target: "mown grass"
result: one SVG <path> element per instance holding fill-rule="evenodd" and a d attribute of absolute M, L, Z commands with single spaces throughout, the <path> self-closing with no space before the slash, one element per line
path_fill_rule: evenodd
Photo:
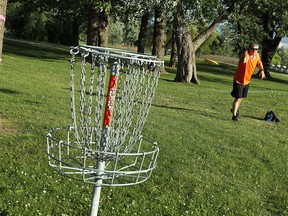
<path fill-rule="evenodd" d="M 98 215 L 288 215 L 288 137 L 287 133 L 288 75 L 272 73 L 273 79 L 263 81 L 253 78 L 248 97 L 241 106 L 241 118 L 239 122 L 232 122 L 230 110 L 232 99 L 230 94 L 235 66 L 222 63 L 218 66 L 208 65 L 200 58 L 197 63 L 201 85 L 185 84 L 173 82 L 175 70 L 166 66 L 168 73 L 161 76 L 156 94 L 144 130 L 144 136 L 158 141 L 160 148 L 157 168 L 150 179 L 141 185 L 111 188 L 103 186 Z M 0 68 L 0 215 L 89 215 L 92 192 L 92 186 L 63 177 L 49 168 L 45 151 L 47 131 L 53 127 L 66 126 L 70 124 L 69 73 L 69 47 L 40 43 L 29 43 L 18 41 L 6 40 L 4 44 L 4 61 Z M 262 119 L 268 110 L 273 110 L 280 119 L 280 123 L 267 123 Z"/>

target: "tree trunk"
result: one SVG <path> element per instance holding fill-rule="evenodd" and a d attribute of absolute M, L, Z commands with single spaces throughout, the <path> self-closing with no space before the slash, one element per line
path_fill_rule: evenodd
<path fill-rule="evenodd" d="M 197 84 L 201 84 L 200 83 L 197 77 L 196 69 L 196 65 L 195 52 L 191 51 L 194 49 L 192 43 L 191 37 L 190 34 L 186 28 L 179 28 L 177 31 L 177 41 L 178 59 L 178 63 L 176 76 L 174 79 L 175 82 L 180 82 L 187 83 L 192 82 Z"/>
<path fill-rule="evenodd" d="M 155 20 L 154 29 L 153 46 L 152 55 L 154 55 L 158 57 L 159 59 L 163 60 L 165 52 L 165 44 L 166 36 L 165 32 L 166 24 L 164 16 L 164 13 L 159 6 L 155 10 Z"/>
<path fill-rule="evenodd" d="M 174 68 L 176 67 L 177 53 L 176 37 L 176 21 L 174 18 L 173 27 L 172 37 L 171 44 L 171 50 L 170 59 L 169 66 Z"/>
<path fill-rule="evenodd" d="M 146 42 L 147 31 L 149 16 L 150 18 L 149 13 L 145 13 L 142 17 L 141 19 L 141 23 L 140 30 L 138 37 L 138 47 L 137 52 L 140 53 L 144 54 L 145 50 Z"/>
<path fill-rule="evenodd" d="M 261 58 L 264 68 L 265 75 L 268 77 L 271 77 L 269 70 L 270 65 L 273 58 L 281 41 L 281 39 L 283 38 L 276 34 L 278 33 L 275 34 L 275 30 L 272 25 L 272 29 L 271 27 L 271 23 L 272 23 L 270 14 L 269 13 L 265 13 L 264 15 L 263 13 L 262 23 L 263 21 L 264 32 L 268 33 L 268 35 L 263 39 L 262 44 L 262 54 Z"/>
<path fill-rule="evenodd" d="M 79 23 L 78 18 L 76 15 L 73 20 L 73 32 L 72 45 L 74 46 L 78 46 L 79 44 Z"/>
<path fill-rule="evenodd" d="M 6 14 L 7 0 L 0 0 L 0 65 L 2 62 L 2 58 L 3 42 L 4 38 L 5 24 Z"/>
<path fill-rule="evenodd" d="M 153 55 L 157 56 L 159 60 L 164 60 L 165 50 L 166 32 L 165 34 L 166 24 L 166 12 L 164 8 L 163 10 L 163 5 L 167 4 L 166 3 L 166 0 L 162 0 L 160 5 L 155 8 L 155 20 L 154 29 L 153 46 L 152 55 Z M 166 73 L 165 69 L 163 67 L 161 70 L 161 73 Z"/>
<path fill-rule="evenodd" d="M 229 8 L 221 13 L 209 26 L 209 27 L 195 37 L 192 43 L 191 37 L 184 21 L 184 12 L 180 1 L 177 6 L 176 21 L 177 19 L 177 40 L 178 58 L 178 62 L 177 73 L 174 81 L 179 82 L 191 82 L 197 84 L 201 84 L 197 77 L 196 60 L 196 52 L 200 45 L 208 39 L 210 35 L 214 32 L 221 22 L 227 18 L 227 14 L 231 13 L 234 7 L 234 5 Z"/>
<path fill-rule="evenodd" d="M 90 5 L 88 11 L 88 19 L 87 38 L 87 44 L 90 45 L 103 47 L 107 47 L 108 45 L 108 15 L 103 11 L 101 12 L 99 8 L 97 8 L 92 5 Z"/>
<path fill-rule="evenodd" d="M 96 46 L 98 45 L 98 23 L 97 16 L 98 10 L 91 4 L 90 3 L 88 10 L 88 18 L 87 35 L 87 45 L 91 45 Z"/>
<path fill-rule="evenodd" d="M 176 19 L 176 25 L 177 23 L 176 30 L 176 40 L 178 57 L 178 61 L 176 77 L 174 79 L 175 82 L 179 82 L 188 83 L 192 82 L 192 81 L 197 84 L 201 84 L 200 83 L 197 77 L 196 66 L 195 52 L 192 51 L 196 48 L 193 48 L 193 46 L 191 36 L 187 26 L 184 20 L 184 12 L 180 2 L 177 6 Z"/>
<path fill-rule="evenodd" d="M 272 59 L 276 52 L 282 38 L 283 37 L 278 37 L 277 35 L 274 39 L 268 38 L 263 39 L 262 46 L 263 44 L 262 50 L 262 54 L 261 58 L 264 68 L 265 75 L 268 77 L 271 77 L 269 70 L 271 62 Z"/>
<path fill-rule="evenodd" d="M 98 14 L 99 30 L 99 41 L 98 46 L 103 47 L 108 47 L 108 16 L 105 12 L 106 11 L 103 11 Z"/>

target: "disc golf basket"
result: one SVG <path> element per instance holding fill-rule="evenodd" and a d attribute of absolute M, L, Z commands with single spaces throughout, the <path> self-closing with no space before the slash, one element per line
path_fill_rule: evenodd
<path fill-rule="evenodd" d="M 71 106 L 72 126 L 51 129 L 47 135 L 47 150 L 49 165 L 57 171 L 65 176 L 94 185 L 90 215 L 97 215 L 102 186 L 125 186 L 138 184 L 143 182 L 149 178 L 156 166 L 156 162 L 159 151 L 157 143 L 145 138 L 141 135 L 157 85 L 161 69 L 164 65 L 163 61 L 159 61 L 156 57 L 125 52 L 115 49 L 87 46 L 80 46 L 71 48 L 70 75 L 70 88 Z"/>

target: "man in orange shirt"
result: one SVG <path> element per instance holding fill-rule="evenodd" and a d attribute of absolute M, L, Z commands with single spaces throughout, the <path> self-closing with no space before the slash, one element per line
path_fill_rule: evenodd
<path fill-rule="evenodd" d="M 249 46 L 249 50 L 244 52 L 241 56 L 239 60 L 238 67 L 234 76 L 233 89 L 231 93 L 232 97 L 234 97 L 233 105 L 232 108 L 231 112 L 233 113 L 232 120 L 238 121 L 239 115 L 239 107 L 242 101 L 242 99 L 247 97 L 249 86 L 250 81 L 256 66 L 256 64 L 260 71 L 259 75 L 260 79 L 265 79 L 265 75 L 262 62 L 258 53 L 259 45 L 255 43 L 251 43 Z"/>

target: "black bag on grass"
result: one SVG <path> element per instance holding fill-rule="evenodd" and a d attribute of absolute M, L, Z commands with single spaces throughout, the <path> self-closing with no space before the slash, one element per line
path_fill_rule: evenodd
<path fill-rule="evenodd" d="M 265 121 L 269 122 L 273 122 L 274 121 L 278 123 L 279 121 L 280 123 L 280 121 L 273 111 L 268 111 L 265 116 L 264 119 Z"/>

